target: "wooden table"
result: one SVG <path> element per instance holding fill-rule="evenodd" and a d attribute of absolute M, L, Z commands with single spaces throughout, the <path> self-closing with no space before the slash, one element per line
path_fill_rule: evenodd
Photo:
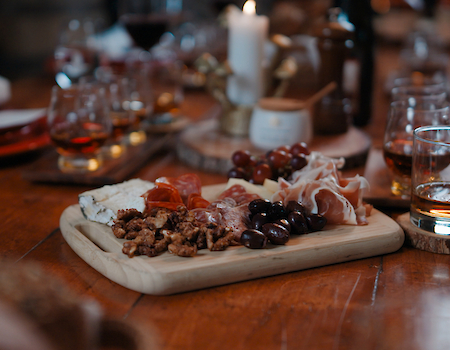
<path fill-rule="evenodd" d="M 15 262 L 36 262 L 49 274 L 61 280 L 80 297 L 92 298 L 99 303 L 108 318 L 123 320 L 151 336 L 147 348 L 158 349 L 442 349 L 450 347 L 450 256 L 433 254 L 404 246 L 395 253 L 265 278 L 170 296 L 157 296 L 143 295 L 120 286 L 104 277 L 79 258 L 65 242 L 58 227 L 61 213 L 68 206 L 77 203 L 77 194 L 90 188 L 83 186 L 36 184 L 21 179 L 21 173 L 30 160 L 21 160 L 0 168 L 0 211 L 3 217 L 0 257 Z M 381 47 L 378 52 L 373 124 L 364 129 L 373 137 L 374 145 L 380 145 L 388 102 L 381 89 L 387 73 L 397 64 L 396 50 Z M 14 82 L 12 105 L 18 108 L 48 106 L 50 82 L 44 80 L 27 80 Z M 155 157 L 134 176 L 150 180 L 168 174 L 174 176 L 196 171 L 178 162 L 174 151 L 168 151 Z M 187 97 L 190 101 L 187 113 L 193 118 L 199 118 L 212 103 L 211 99 L 199 92 L 190 92 Z M 204 185 L 225 182 L 224 176 L 197 171 Z M 364 169 L 353 169 L 361 174 Z"/>

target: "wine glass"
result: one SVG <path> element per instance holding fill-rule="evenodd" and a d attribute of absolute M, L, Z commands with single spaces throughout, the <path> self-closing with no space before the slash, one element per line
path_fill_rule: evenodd
<path fill-rule="evenodd" d="M 413 143 L 413 132 L 415 128 L 425 125 L 449 125 L 449 112 L 450 108 L 447 102 L 439 103 L 415 98 L 413 99 L 395 101 L 391 103 L 390 108 L 387 125 L 385 130 L 383 152 L 386 164 L 392 175 L 391 192 L 396 196 L 407 199 L 410 199 L 411 183 L 411 174 Z"/>
<path fill-rule="evenodd" d="M 84 173 L 98 170 L 103 165 L 103 158 L 101 152 L 101 148 L 105 143 L 111 134 L 112 128 L 106 101 L 104 89 L 99 89 L 95 91 L 82 89 L 79 85 L 74 85 L 67 89 L 62 89 L 58 86 L 53 86 L 51 101 L 48 114 L 48 119 L 49 131 L 51 139 L 56 148 L 59 155 L 58 164 L 59 169 L 64 172 L 71 172 Z"/>
<path fill-rule="evenodd" d="M 119 23 L 123 24 L 127 31 L 133 39 L 135 44 L 145 50 L 148 50 L 158 43 L 162 35 L 170 29 L 171 24 L 173 24 L 181 10 L 182 0 L 174 0 L 170 1 L 162 0 L 124 0 L 119 3 L 118 10 L 119 14 Z"/>

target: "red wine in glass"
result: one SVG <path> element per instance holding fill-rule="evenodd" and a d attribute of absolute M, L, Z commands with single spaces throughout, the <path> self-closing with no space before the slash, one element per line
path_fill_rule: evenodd
<path fill-rule="evenodd" d="M 126 14 L 121 17 L 120 20 L 123 24 L 134 41 L 135 44 L 147 50 L 157 44 L 160 38 L 169 28 L 169 20 L 168 16 L 157 14 Z"/>

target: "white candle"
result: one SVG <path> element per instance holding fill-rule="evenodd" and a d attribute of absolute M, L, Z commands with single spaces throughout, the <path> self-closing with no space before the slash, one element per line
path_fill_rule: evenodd
<path fill-rule="evenodd" d="M 264 50 L 264 46 L 268 33 L 269 22 L 267 17 L 256 15 L 256 6 L 254 0 L 248 0 L 244 5 L 243 12 L 238 11 L 232 12 L 229 17 L 228 61 L 233 73 L 227 80 L 227 96 L 230 101 L 235 104 L 252 106 L 263 96 L 265 83 L 263 70 Z"/>

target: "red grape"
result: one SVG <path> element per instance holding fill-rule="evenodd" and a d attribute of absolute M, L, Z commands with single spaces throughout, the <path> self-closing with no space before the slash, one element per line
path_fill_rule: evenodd
<path fill-rule="evenodd" d="M 304 142 L 300 142 L 292 145 L 291 144 L 290 153 L 295 156 L 296 155 L 302 153 L 306 155 L 310 155 L 310 151 L 306 143 Z"/>
<path fill-rule="evenodd" d="M 287 153 L 283 151 L 279 151 L 275 150 L 276 151 L 271 151 L 268 156 L 268 160 L 270 165 L 274 169 L 284 168 L 289 162 L 292 156 L 290 153 Z"/>
<path fill-rule="evenodd" d="M 244 179 L 246 176 L 245 170 L 239 167 L 234 167 L 228 171 L 227 177 L 230 178 L 239 178 Z"/>
<path fill-rule="evenodd" d="M 301 153 L 299 154 L 294 156 L 291 161 L 291 166 L 294 171 L 302 169 L 303 167 L 307 165 L 307 160 L 305 155 Z"/>
<path fill-rule="evenodd" d="M 283 152 L 289 153 L 290 151 L 290 146 L 288 145 L 284 145 L 282 146 L 278 146 L 280 147 L 276 148 L 276 151 L 285 151 Z"/>
<path fill-rule="evenodd" d="M 272 176 L 272 171 L 269 165 L 267 164 L 260 164 L 255 167 L 252 175 L 253 183 L 258 184 L 263 184 L 265 179 L 268 178 L 270 179 Z"/>
<path fill-rule="evenodd" d="M 237 150 L 239 151 L 235 151 L 232 156 L 232 161 L 235 166 L 240 167 L 245 167 L 249 164 L 251 159 L 251 155 L 249 151 L 245 150 Z"/>

